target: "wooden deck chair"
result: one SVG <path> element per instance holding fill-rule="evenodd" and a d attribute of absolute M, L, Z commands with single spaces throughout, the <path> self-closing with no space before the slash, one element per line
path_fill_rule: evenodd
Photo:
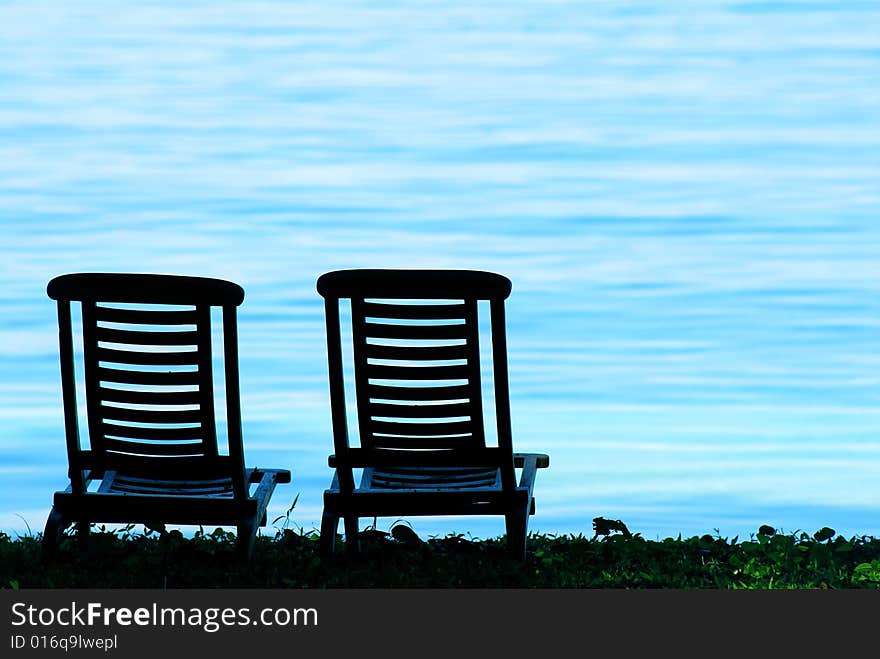
<path fill-rule="evenodd" d="M 257 526 L 266 524 L 266 508 L 276 484 L 290 482 L 290 472 L 282 469 L 245 469 L 242 443 L 238 371 L 236 309 L 245 296 L 241 286 L 223 280 L 169 275 L 88 273 L 61 275 L 48 284 L 47 294 L 57 301 L 62 389 L 70 484 L 66 491 L 56 492 L 43 537 L 44 548 L 51 554 L 68 524 L 75 523 L 80 534 L 87 534 L 90 522 L 117 523 L 236 525 L 239 553 L 244 559 L 251 555 Z M 213 382 L 211 307 L 221 307 L 228 453 L 218 451 Z M 82 373 L 76 373 L 72 309 L 74 301 L 82 304 Z M 77 389 L 84 393 L 89 448 L 82 448 L 78 428 Z"/>
<path fill-rule="evenodd" d="M 506 347 L 504 301 L 511 291 L 511 281 L 501 275 L 476 271 L 430 270 L 346 270 L 326 273 L 317 280 L 317 290 L 325 299 L 332 425 L 335 452 L 328 461 L 335 471 L 330 489 L 325 491 L 320 546 L 325 555 L 332 554 L 340 516 L 344 521 L 346 544 L 351 552 L 357 552 L 358 518 L 421 515 L 504 515 L 508 547 L 513 556 L 524 557 L 528 516 L 534 513 L 533 486 L 537 469 L 550 465 L 545 454 L 515 454 L 512 449 Z M 482 401 L 478 317 L 478 300 L 489 300 L 498 446 L 486 446 Z M 353 446 L 348 439 L 340 308 L 340 299 L 350 299 L 353 369 L 360 446 Z M 523 470 L 517 483 L 515 467 Z M 357 486 L 355 469 L 362 469 Z"/>

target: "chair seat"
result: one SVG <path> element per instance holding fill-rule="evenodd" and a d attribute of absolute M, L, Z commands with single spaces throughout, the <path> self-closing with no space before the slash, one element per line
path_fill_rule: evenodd
<path fill-rule="evenodd" d="M 397 468 L 369 469 L 365 470 L 360 489 L 367 489 L 387 491 L 402 490 L 449 491 L 462 491 L 500 487 L 500 469 L 441 467 L 430 468 L 414 467 L 401 467 Z"/>
<path fill-rule="evenodd" d="M 105 522 L 141 521 L 146 519 L 177 524 L 239 524 L 242 517 L 252 517 L 261 525 L 265 525 L 265 512 L 276 483 L 290 483 L 290 471 L 280 469 L 247 469 L 245 481 L 258 486 L 245 500 L 235 499 L 231 478 L 192 480 L 175 479 L 166 481 L 125 476 L 109 470 L 103 476 L 97 492 L 72 493 L 69 486 L 65 492 L 56 492 L 54 498 L 55 509 L 65 515 L 81 515 Z"/>
<path fill-rule="evenodd" d="M 105 474 L 99 489 L 100 493 L 137 494 L 167 496 L 182 496 L 227 498 L 233 496 L 233 482 L 231 478 L 210 479 L 196 480 L 174 479 L 166 480 L 141 478 L 110 471 Z"/>
<path fill-rule="evenodd" d="M 173 524 L 199 524 L 238 525 L 242 516 L 256 517 L 265 510 L 266 499 L 251 497 L 241 502 L 232 497 L 163 494 L 147 493 L 128 493 L 88 492 L 80 495 L 68 491 L 54 493 L 53 509 L 63 516 L 73 519 L 80 517 L 106 523 L 131 522 L 135 523 L 154 522 Z"/>

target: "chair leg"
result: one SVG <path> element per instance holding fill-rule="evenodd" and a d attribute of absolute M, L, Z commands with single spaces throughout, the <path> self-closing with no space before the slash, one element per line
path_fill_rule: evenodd
<path fill-rule="evenodd" d="M 339 515 L 331 513 L 325 511 L 322 517 L 320 533 L 320 552 L 322 556 L 329 557 L 334 553 L 335 543 L 339 520 Z"/>
<path fill-rule="evenodd" d="M 257 527 L 255 519 L 249 519 L 238 524 L 237 529 L 237 551 L 240 559 L 244 561 L 249 561 L 252 555 L 254 546 Z"/>
<path fill-rule="evenodd" d="M 358 516 L 344 516 L 345 541 L 347 553 L 351 556 L 359 554 L 359 542 L 358 535 L 359 531 Z"/>
<path fill-rule="evenodd" d="M 525 560 L 525 551 L 527 531 L 528 507 L 505 514 L 507 541 L 507 548 L 510 556 L 518 560 Z"/>
<path fill-rule="evenodd" d="M 54 554 L 57 549 L 64 531 L 69 524 L 69 520 L 65 519 L 64 515 L 53 506 L 49 514 L 44 531 L 42 541 L 42 549 L 45 554 L 50 555 Z"/>

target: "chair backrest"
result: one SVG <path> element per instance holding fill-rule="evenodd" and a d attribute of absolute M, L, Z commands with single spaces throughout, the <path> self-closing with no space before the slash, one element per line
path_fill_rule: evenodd
<path fill-rule="evenodd" d="M 504 302 L 512 288 L 508 278 L 489 272 L 457 270 L 344 270 L 324 274 L 318 279 L 317 290 L 325 298 L 335 450 L 338 456 L 348 449 L 339 311 L 339 299 L 351 299 L 351 309 L 355 390 L 361 448 L 369 449 L 466 451 L 486 447 L 480 373 L 478 300 L 490 301 L 496 415 L 499 448 L 511 450 L 504 314 Z"/>
<path fill-rule="evenodd" d="M 80 273 L 58 276 L 48 284 L 48 295 L 57 301 L 63 397 L 72 490 L 79 493 L 83 488 L 82 469 L 113 470 L 136 476 L 160 478 L 209 478 L 232 477 L 236 496 L 245 496 L 238 376 L 236 310 L 245 294 L 237 284 L 217 279 L 169 275 Z M 218 456 L 212 361 L 211 306 L 222 307 L 229 455 Z M 83 378 L 90 450 L 81 449 L 77 424 L 76 381 L 71 303 L 81 302 Z"/>

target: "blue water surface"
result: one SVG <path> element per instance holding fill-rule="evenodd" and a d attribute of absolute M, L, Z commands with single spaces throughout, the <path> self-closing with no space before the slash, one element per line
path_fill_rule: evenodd
<path fill-rule="evenodd" d="M 515 283 L 507 312 L 515 447 L 551 454 L 551 469 L 539 473 L 533 531 L 589 534 L 593 516 L 619 518 L 646 537 L 711 533 L 746 536 L 765 523 L 790 531 L 832 526 L 844 534 L 880 534 L 880 7 L 874 2 L 724 2 L 386 1 L 256 2 L 155 0 L 122 6 L 108 0 L 8 0 L 0 10 L 0 529 L 21 533 L 42 528 L 54 491 L 65 486 L 66 467 L 59 383 L 55 309 L 44 290 L 51 276 L 73 271 L 140 271 L 215 276 L 238 281 L 248 294 L 240 312 L 240 348 L 246 454 L 249 464 L 291 468 L 294 483 L 277 488 L 269 518 L 282 514 L 299 494 L 290 522 L 307 530 L 318 527 L 331 443 L 322 304 L 313 287 L 319 273 L 346 266 L 474 268 L 502 272 Z M 410 519 L 421 536 L 457 531 L 483 537 L 503 534 L 502 519 Z"/>

